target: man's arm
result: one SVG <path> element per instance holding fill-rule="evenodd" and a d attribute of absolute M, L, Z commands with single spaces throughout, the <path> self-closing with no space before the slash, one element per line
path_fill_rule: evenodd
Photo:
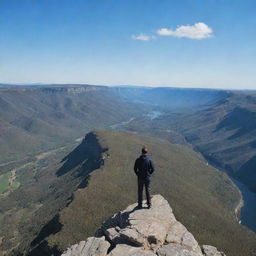
<path fill-rule="evenodd" d="M 137 176 L 138 174 L 138 159 L 136 159 L 134 166 L 134 171 Z"/>
<path fill-rule="evenodd" d="M 150 162 L 150 173 L 152 174 L 155 170 L 154 164 L 153 163 L 151 159 Z"/>

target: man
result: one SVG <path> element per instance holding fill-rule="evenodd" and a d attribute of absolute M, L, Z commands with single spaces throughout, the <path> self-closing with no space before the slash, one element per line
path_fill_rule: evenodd
<path fill-rule="evenodd" d="M 148 209 L 150 209 L 151 205 L 150 191 L 150 187 L 151 175 L 154 171 L 154 166 L 152 161 L 147 155 L 148 151 L 146 147 L 143 147 L 141 151 L 142 153 L 140 157 L 136 159 L 134 167 L 134 171 L 138 178 L 138 208 L 141 209 L 142 207 L 142 202 L 143 188 L 145 185 L 146 194 Z"/>

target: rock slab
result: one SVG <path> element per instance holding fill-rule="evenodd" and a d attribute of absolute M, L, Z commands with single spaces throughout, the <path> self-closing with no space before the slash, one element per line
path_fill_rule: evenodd
<path fill-rule="evenodd" d="M 149 209 L 146 208 L 138 209 L 136 204 L 129 205 L 126 209 L 116 214 L 110 218 L 104 221 L 100 229 L 96 231 L 95 237 L 91 237 L 86 240 L 72 246 L 65 251 L 61 256 L 225 256 L 224 252 L 219 252 L 215 247 L 207 245 L 200 247 L 192 234 L 188 231 L 184 225 L 177 221 L 168 202 L 160 195 L 154 195 L 152 198 L 152 207 Z"/>
<path fill-rule="evenodd" d="M 86 241 L 82 241 L 78 244 L 76 244 L 67 249 L 62 255 L 63 256 L 106 256 L 107 254 L 108 248 L 110 247 L 110 243 L 106 241 L 104 237 L 99 238 L 93 237 L 89 237 Z"/>

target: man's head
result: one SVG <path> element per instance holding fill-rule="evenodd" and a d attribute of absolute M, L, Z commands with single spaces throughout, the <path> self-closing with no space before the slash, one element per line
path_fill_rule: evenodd
<path fill-rule="evenodd" d="M 144 145 L 141 151 L 143 155 L 144 154 L 147 154 L 148 152 L 148 150 Z"/>

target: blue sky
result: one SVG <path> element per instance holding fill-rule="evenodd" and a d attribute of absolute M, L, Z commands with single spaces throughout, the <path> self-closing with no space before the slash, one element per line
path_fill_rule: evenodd
<path fill-rule="evenodd" d="M 80 83 L 118 85 L 139 85 L 162 86 L 219 88 L 239 88 L 256 89 L 256 0 L 250 0 L 95 0 L 0 0 L 0 82 L 5 83 Z"/>

